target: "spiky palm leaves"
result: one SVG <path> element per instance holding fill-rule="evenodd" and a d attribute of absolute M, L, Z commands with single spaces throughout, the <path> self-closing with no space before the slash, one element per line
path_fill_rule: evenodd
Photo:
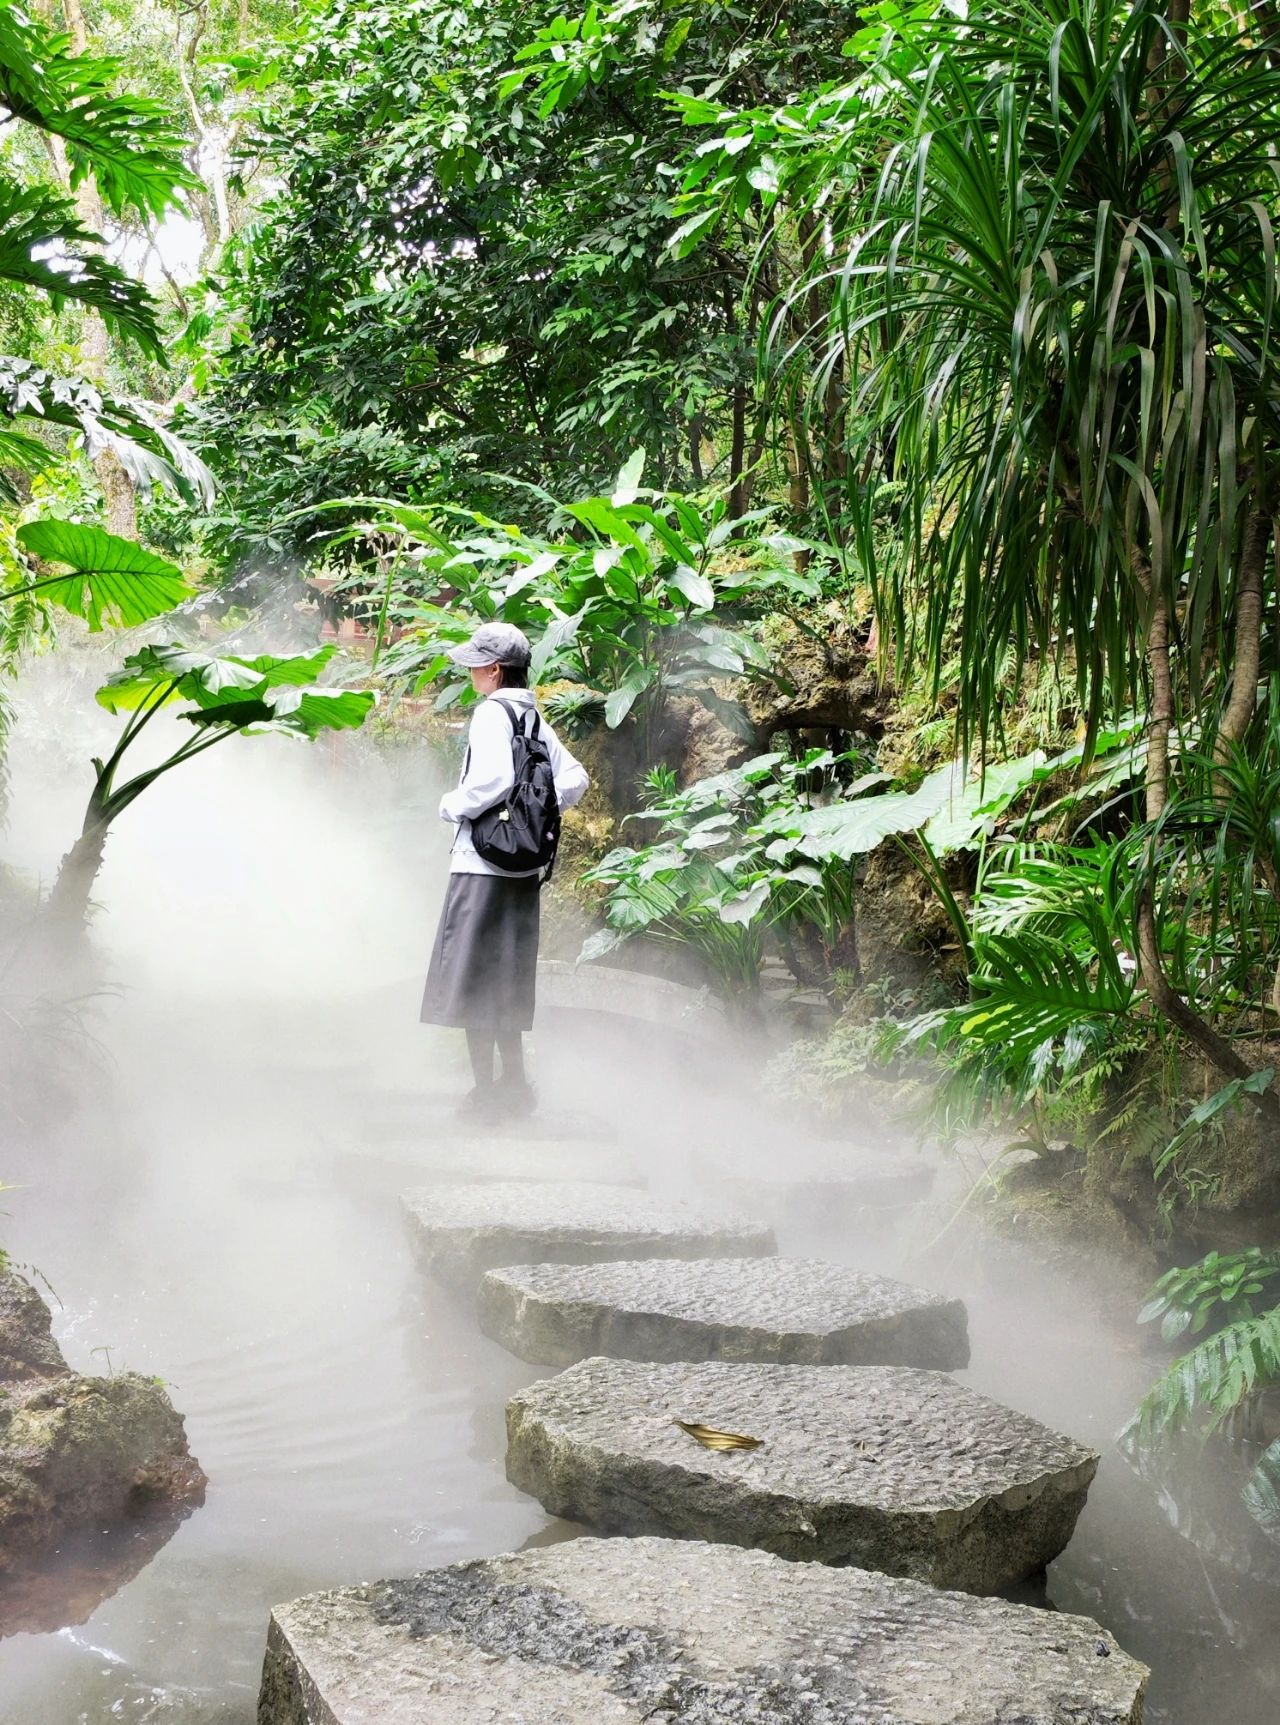
<path fill-rule="evenodd" d="M 945 12 L 863 74 L 856 96 L 811 139 L 831 160 L 814 206 L 827 224 L 828 319 L 807 333 L 815 397 L 841 376 L 849 402 L 848 443 L 859 482 L 849 496 L 864 559 L 901 659 L 927 663 L 939 679 L 958 630 L 964 645 L 958 687 L 961 734 L 984 738 L 1000 720 L 999 668 L 1011 643 L 1020 668 L 1033 656 L 1069 667 L 1091 725 L 1112 705 L 1149 694 L 1153 628 L 1163 616 L 1181 679 L 1194 698 L 1211 666 L 1229 662 L 1248 526 L 1270 516 L 1272 467 L 1280 441 L 1273 334 L 1276 190 L 1270 138 L 1280 79 L 1262 40 L 1246 41 L 1223 8 L 1211 24 L 1172 34 L 1158 7 L 1124 0 L 987 0 L 963 25 Z M 877 476 L 903 480 L 903 534 L 887 560 L 871 529 Z M 808 290 L 802 282 L 788 296 L 788 316 Z"/>

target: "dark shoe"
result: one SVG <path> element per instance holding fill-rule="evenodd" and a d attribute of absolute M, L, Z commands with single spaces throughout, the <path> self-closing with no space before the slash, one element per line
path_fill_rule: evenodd
<path fill-rule="evenodd" d="M 499 1106 L 504 1117 L 512 1119 L 528 1118 L 536 1111 L 537 1093 L 535 1086 L 527 1080 L 510 1080 L 502 1079 L 494 1086 L 500 1101 Z"/>
<path fill-rule="evenodd" d="M 488 1120 L 500 1118 L 506 1112 L 497 1084 L 477 1086 L 464 1096 L 454 1110 L 456 1117 L 468 1120 Z"/>

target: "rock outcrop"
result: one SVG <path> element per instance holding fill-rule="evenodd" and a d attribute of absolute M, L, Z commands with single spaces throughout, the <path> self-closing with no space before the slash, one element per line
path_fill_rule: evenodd
<path fill-rule="evenodd" d="M 48 1548 L 63 1530 L 98 1518 L 117 1519 L 148 1500 L 198 1501 L 205 1484 L 204 1474 L 189 1453 L 182 1421 L 158 1382 L 130 1372 L 105 1378 L 72 1373 L 52 1336 L 49 1309 L 31 1285 L 10 1270 L 0 1268 L 0 1576 L 12 1571 Z"/>

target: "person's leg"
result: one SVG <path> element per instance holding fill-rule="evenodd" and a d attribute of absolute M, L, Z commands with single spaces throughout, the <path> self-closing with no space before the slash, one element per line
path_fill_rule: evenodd
<path fill-rule="evenodd" d="M 465 1034 L 477 1092 L 487 1091 L 492 1088 L 495 1075 L 494 1066 L 495 1032 L 487 1028 L 481 1029 L 467 1028 Z"/>
<path fill-rule="evenodd" d="M 521 1031 L 505 1029 L 498 1033 L 497 1044 L 500 1056 L 503 1082 L 510 1085 L 523 1085 L 526 1081 L 524 1062 L 523 1035 Z"/>
<path fill-rule="evenodd" d="M 498 1047 L 501 1055 L 502 1075 L 496 1089 L 502 1100 L 503 1111 L 514 1117 L 523 1117 L 532 1113 L 536 1105 L 536 1092 L 525 1072 L 523 1036 L 522 1031 L 509 1029 L 498 1032 Z"/>

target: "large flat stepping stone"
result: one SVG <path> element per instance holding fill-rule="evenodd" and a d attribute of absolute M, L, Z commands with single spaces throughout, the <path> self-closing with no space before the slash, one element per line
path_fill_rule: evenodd
<path fill-rule="evenodd" d="M 719 1038 L 724 1034 L 726 1022 L 723 1006 L 707 988 L 696 989 L 664 978 L 597 963 L 545 960 L 538 964 L 538 1005 L 557 1011 L 584 1012 L 595 1018 L 605 1014 L 687 1036 L 691 1034 Z"/>
<path fill-rule="evenodd" d="M 257 1725 L 643 1725 L 983 1725 L 1140 1725 L 1147 1671 L 1091 1620 L 933 1589 L 858 1570 L 786 1563 L 765 1553 L 695 1543 L 641 1540 L 586 1540 L 433 1570 L 405 1580 L 312 1595 L 275 1609 L 270 1626 Z"/>
<path fill-rule="evenodd" d="M 403 1201 L 414 1230 L 420 1258 L 426 1267 L 457 1289 L 474 1290 L 486 1270 L 518 1263 L 589 1263 L 622 1258 L 691 1258 L 760 1256 L 773 1253 L 776 1245 L 769 1227 L 734 1214 L 703 1212 L 678 1203 L 659 1203 L 645 1195 L 596 1183 L 498 1183 L 423 1189 L 407 1195 Z"/>
<path fill-rule="evenodd" d="M 503 1138 L 467 1137 L 403 1144 L 393 1156 L 374 1158 L 361 1150 L 347 1159 L 354 1168 L 375 1159 L 398 1172 L 400 1188 L 418 1178 L 425 1183 L 533 1182 L 538 1183 L 592 1183 L 642 1187 L 646 1181 L 636 1162 L 614 1144 L 596 1144 L 575 1140 L 535 1140 L 527 1142 Z"/>
<path fill-rule="evenodd" d="M 860 1211 L 907 1207 L 928 1197 L 935 1177 L 934 1164 L 913 1151 L 836 1140 L 778 1140 L 749 1151 L 710 1151 L 704 1166 L 711 1185 L 731 1201 L 757 1207 L 781 1221 L 831 1220 Z"/>
<path fill-rule="evenodd" d="M 663 1534 L 759 1547 L 789 1558 L 845 1563 L 977 1593 L 994 1592 L 1044 1568 L 1068 1543 L 1099 1460 L 1095 1452 L 937 1373 L 894 1367 L 662 1364 L 591 1359 L 517 1393 L 507 1405 L 507 1477 L 555 1514 L 616 1533 Z M 674 1423 L 678 1420 L 761 1439 L 761 1448 L 708 1450 Z"/>
<path fill-rule="evenodd" d="M 533 1363 L 563 1367 L 593 1355 L 648 1361 L 727 1361 L 796 1364 L 894 1364 L 946 1370 L 963 1368 L 970 1358 L 964 1304 L 884 1277 L 817 1261 L 786 1258 L 751 1258 L 668 1263 L 629 1261 L 584 1265 L 523 1265 L 490 1271 L 481 1282 L 478 1305 L 482 1330 L 514 1354 Z"/>

